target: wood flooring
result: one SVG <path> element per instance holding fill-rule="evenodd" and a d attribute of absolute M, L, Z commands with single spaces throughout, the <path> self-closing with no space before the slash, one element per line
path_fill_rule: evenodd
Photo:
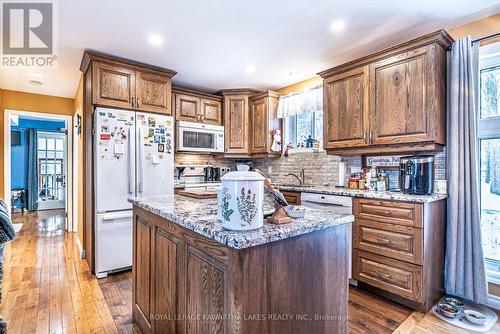
<path fill-rule="evenodd" d="M 24 224 L 20 232 L 12 242 L 6 246 L 4 258 L 3 298 L 0 307 L 0 313 L 8 323 L 8 333 L 140 333 L 138 327 L 132 322 L 131 307 L 131 272 L 112 275 L 98 281 L 90 272 L 87 263 L 80 258 L 75 233 L 64 233 L 64 213 L 60 211 L 44 211 L 38 213 L 16 214 L 13 217 L 14 222 Z M 462 331 L 437 319 L 432 313 L 422 314 L 374 295 L 366 291 L 352 287 L 349 296 L 349 333 L 397 333 L 401 334 L 444 333 L 468 334 L 472 332 Z M 498 322 L 489 333 L 500 333 L 500 326 Z"/>

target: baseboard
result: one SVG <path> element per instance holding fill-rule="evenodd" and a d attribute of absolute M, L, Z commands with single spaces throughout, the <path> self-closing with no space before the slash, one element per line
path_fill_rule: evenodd
<path fill-rule="evenodd" d="M 78 237 L 76 237 L 78 250 L 79 250 L 81 259 L 85 259 L 85 251 L 84 251 L 82 246 Z"/>
<path fill-rule="evenodd" d="M 497 310 L 500 310 L 500 296 L 490 295 L 492 294 L 488 295 L 488 306 Z"/>

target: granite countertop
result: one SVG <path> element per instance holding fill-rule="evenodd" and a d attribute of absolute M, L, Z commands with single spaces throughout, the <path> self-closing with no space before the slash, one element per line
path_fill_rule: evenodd
<path fill-rule="evenodd" d="M 354 216 L 347 214 L 338 214 L 307 208 L 304 218 L 294 219 L 292 223 L 280 225 L 271 224 L 264 222 L 263 228 L 251 231 L 233 231 L 225 230 L 217 220 L 217 210 L 216 199 L 194 199 L 179 195 L 171 196 L 155 196 L 139 198 L 138 196 L 127 200 L 137 206 L 169 220 L 190 230 L 235 249 L 243 249 L 289 238 L 319 230 L 353 222 Z"/>
<path fill-rule="evenodd" d="M 447 194 L 439 194 L 435 193 L 428 195 L 417 195 L 405 194 L 401 192 L 391 191 L 369 191 L 352 189 L 336 187 L 320 186 L 305 187 L 276 185 L 279 190 L 312 193 L 317 193 L 333 195 L 356 197 L 400 201 L 420 203 L 439 201 L 447 198 Z"/>

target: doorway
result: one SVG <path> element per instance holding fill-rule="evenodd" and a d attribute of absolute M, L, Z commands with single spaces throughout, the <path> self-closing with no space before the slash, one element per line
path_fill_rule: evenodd
<path fill-rule="evenodd" d="M 4 167 L 5 173 L 5 190 L 6 197 L 12 196 L 10 203 L 12 211 L 27 211 L 64 210 L 65 214 L 65 227 L 67 231 L 73 232 L 75 227 L 73 220 L 73 183 L 72 164 L 73 160 L 72 133 L 72 117 L 68 116 L 10 110 L 5 110 L 5 135 L 4 139 L 5 159 Z"/>

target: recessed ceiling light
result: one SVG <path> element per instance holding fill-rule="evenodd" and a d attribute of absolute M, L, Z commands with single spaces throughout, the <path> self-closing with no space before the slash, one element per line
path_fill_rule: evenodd
<path fill-rule="evenodd" d="M 333 21 L 332 22 L 330 26 L 330 30 L 335 33 L 337 33 L 345 29 L 346 23 L 343 19 L 337 19 Z"/>
<path fill-rule="evenodd" d="M 256 67 L 253 65 L 248 65 L 247 67 L 246 65 L 245 72 L 248 74 L 252 74 L 256 72 Z"/>
<path fill-rule="evenodd" d="M 163 41 L 162 37 L 160 35 L 156 34 L 151 34 L 149 37 L 149 43 L 155 46 L 159 46 L 162 45 Z"/>
<path fill-rule="evenodd" d="M 31 84 L 35 86 L 41 86 L 43 83 L 41 81 L 35 80 L 31 80 L 29 81 L 30 83 Z"/>

